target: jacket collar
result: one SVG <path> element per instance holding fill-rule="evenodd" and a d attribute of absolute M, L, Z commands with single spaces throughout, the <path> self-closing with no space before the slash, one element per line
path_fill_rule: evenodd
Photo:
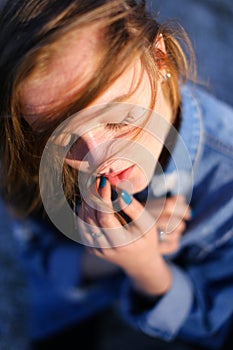
<path fill-rule="evenodd" d="M 176 135 L 173 136 L 177 138 L 174 148 L 171 152 L 171 156 L 166 167 L 165 172 L 171 172 L 177 169 L 181 169 L 187 171 L 193 170 L 200 156 L 201 152 L 202 126 L 201 117 L 201 113 L 199 105 L 197 100 L 195 96 L 195 87 L 190 85 L 186 85 L 181 88 L 181 121 L 179 129 Z"/>
<path fill-rule="evenodd" d="M 158 167 L 153 177 L 149 187 L 149 193 L 157 197 L 163 196 L 169 193 L 172 195 L 177 194 L 181 194 L 186 195 L 187 200 L 191 197 L 193 185 L 193 172 L 196 165 L 201 154 L 202 144 L 202 128 L 201 113 L 199 105 L 195 95 L 195 87 L 192 85 L 184 85 L 181 89 L 181 117 L 180 126 L 178 132 L 175 128 L 171 128 L 171 139 L 175 139 L 175 143 L 172 143 L 171 149 L 169 149 L 169 142 L 165 146 L 170 154 L 170 157 L 164 170 L 162 172 L 160 167 Z"/>

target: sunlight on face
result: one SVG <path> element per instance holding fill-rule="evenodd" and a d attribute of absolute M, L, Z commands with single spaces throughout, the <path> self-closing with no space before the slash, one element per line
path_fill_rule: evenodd
<path fill-rule="evenodd" d="M 39 178 L 42 201 L 46 211 L 53 223 L 67 236 L 76 241 L 83 243 L 79 236 L 80 228 L 80 221 L 90 233 L 93 227 L 78 216 L 69 205 L 64 195 L 62 176 L 64 162 L 68 162 L 78 169 L 77 182 L 79 186 L 81 202 L 85 209 L 87 204 L 92 210 L 110 214 L 119 210 L 117 200 L 123 189 L 132 194 L 145 188 L 151 180 L 155 169 L 155 165 L 159 166 L 156 170 L 163 174 L 162 168 L 157 163 L 158 158 L 167 130 L 173 131 L 174 139 L 178 140 L 179 136 L 176 129 L 161 116 L 142 107 L 126 103 L 114 103 L 105 105 L 98 105 L 85 109 L 65 120 L 54 132 L 48 141 L 41 158 Z M 115 190 L 117 197 L 111 199 L 111 206 L 106 205 L 106 201 L 102 201 L 96 190 L 98 182 L 97 177 L 101 174 L 108 178 L 111 185 L 111 190 Z M 140 237 L 139 231 L 134 236 L 129 238 L 115 234 L 115 227 L 107 231 L 114 240 L 114 246 L 127 244 Z M 121 119 L 123 115 L 130 116 L 131 123 L 124 123 L 122 128 L 110 130 L 106 130 L 110 116 Z M 183 142 L 179 139 L 182 157 L 174 160 L 176 166 L 181 162 L 181 170 L 185 163 L 191 164 L 189 155 Z M 141 214 L 131 222 L 131 226 L 136 225 L 136 221 L 140 221 L 142 213 L 147 210 L 147 199 Z M 57 210 L 59 201 L 63 203 L 62 211 Z M 161 174 L 159 187 L 165 188 L 165 178 L 161 184 Z M 133 130 L 141 132 L 132 136 Z M 152 226 L 156 221 L 156 216 L 151 223 Z M 180 185 L 183 189 L 182 175 Z M 131 122 L 134 115 L 135 123 Z M 73 138 L 69 138 L 72 131 Z M 109 243 L 102 247 L 109 247 Z M 96 228 L 103 229 L 102 225 Z M 145 117 L 146 123 L 142 121 Z M 72 155 L 74 148 L 74 158 Z M 172 151 L 168 147 L 168 152 Z M 49 167 L 49 179 L 48 174 Z"/>
<path fill-rule="evenodd" d="M 154 112 L 142 107 L 127 103 L 115 103 L 111 104 L 94 106 L 84 110 L 65 120 L 53 134 L 50 139 L 50 144 L 59 146 L 56 148 L 50 149 L 50 153 L 59 151 L 60 158 L 71 166 L 81 171 L 87 177 L 103 175 L 108 178 L 113 187 L 117 186 L 122 189 L 126 189 L 129 193 L 134 193 L 139 191 L 146 187 L 152 176 L 160 153 L 163 146 L 163 141 L 170 126 L 165 120 Z M 115 123 L 109 123 L 114 118 Z"/>
<path fill-rule="evenodd" d="M 161 85 L 158 81 L 156 101 L 153 114 L 145 128 L 141 128 L 148 118 L 148 111 L 151 101 L 151 85 L 147 71 L 143 69 L 140 59 L 136 59 L 107 89 L 82 111 L 65 122 L 64 126 L 59 128 L 59 135 L 53 135 L 53 142 L 65 148 L 64 160 L 72 167 L 94 176 L 101 175 L 108 177 L 111 184 L 127 190 L 131 193 L 137 192 L 146 187 L 151 179 L 165 139 L 170 127 L 171 112 L 162 92 Z M 58 55 L 54 56 L 51 63 L 41 77 L 31 78 L 22 86 L 21 98 L 25 113 L 25 118 L 30 125 L 36 129 L 37 125 L 43 125 L 43 129 L 46 129 L 46 123 L 40 115 L 57 105 L 62 101 L 81 90 L 92 76 L 99 62 L 100 33 L 95 27 L 84 31 L 68 45 L 66 44 L 62 49 L 62 56 Z M 111 104 L 111 109 L 107 108 L 104 113 L 97 112 L 103 106 L 108 104 L 133 91 L 127 100 L 127 104 Z"/>

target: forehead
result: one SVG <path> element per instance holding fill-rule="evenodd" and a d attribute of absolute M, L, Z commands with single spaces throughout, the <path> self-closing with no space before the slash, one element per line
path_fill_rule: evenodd
<path fill-rule="evenodd" d="M 20 97 L 23 108 L 26 115 L 34 115 L 42 113 L 54 106 L 66 97 L 68 97 L 83 87 L 90 79 L 100 60 L 100 54 L 101 32 L 95 27 L 91 27 L 69 36 L 68 38 L 64 38 L 54 50 L 52 48 L 50 57 L 48 63 L 41 69 L 34 72 L 20 87 Z"/>
<path fill-rule="evenodd" d="M 21 105 L 23 106 L 23 112 L 26 120 L 31 124 L 44 122 L 40 119 L 44 112 L 45 116 L 47 111 L 52 110 L 68 99 L 83 89 L 91 79 L 93 75 L 96 71 L 101 60 L 103 33 L 95 26 L 87 28 L 76 34 L 71 36 L 68 40 L 64 40 L 53 53 L 48 63 L 42 73 L 37 72 L 22 84 L 20 92 Z M 89 105 L 107 103 L 120 97 L 128 94 L 136 87 L 139 80 L 142 68 L 141 63 L 139 58 L 135 58 L 123 72 L 117 80 L 101 95 Z"/>

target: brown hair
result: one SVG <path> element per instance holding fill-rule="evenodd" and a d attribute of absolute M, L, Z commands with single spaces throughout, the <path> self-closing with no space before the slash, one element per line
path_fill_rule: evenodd
<path fill-rule="evenodd" d="M 0 152 L 1 170 L 1 193 L 6 202 L 14 208 L 19 215 L 23 216 L 42 209 L 42 205 L 40 196 L 38 175 L 41 155 L 51 132 L 66 118 L 86 107 L 96 97 L 101 93 L 122 73 L 129 63 L 136 55 L 140 55 L 141 60 L 150 77 L 153 94 L 151 103 L 152 107 L 156 97 L 156 82 L 159 76 L 159 68 L 164 67 L 171 75 L 164 85 L 164 91 L 171 104 L 175 116 L 180 104 L 180 98 L 179 85 L 188 79 L 194 66 L 189 63 L 193 61 L 192 48 L 184 31 L 176 26 L 159 25 L 153 17 L 145 11 L 145 1 L 138 3 L 133 0 L 23 0 L 21 1 L 7 1 L 0 13 L 0 26 L 1 30 L 0 49 L 1 53 L 0 62 L 0 74 L 1 78 L 0 93 L 0 106 L 1 116 L 0 120 L 1 140 Z M 99 68 L 84 89 L 70 99 L 66 99 L 46 115 L 49 127 L 47 131 L 40 134 L 35 133 L 23 118 L 23 107 L 20 100 L 20 88 L 23 82 L 33 74 L 43 72 L 52 54 L 72 32 L 82 30 L 93 22 L 104 29 L 105 37 Z M 76 182 L 78 172 L 66 165 L 63 175 L 64 188 L 68 199 L 73 198 L 73 193 L 78 193 L 78 188 Z M 163 35 L 166 47 L 166 53 L 156 48 L 156 41 L 159 37 L 159 33 Z M 189 52 L 188 57 L 183 52 Z"/>

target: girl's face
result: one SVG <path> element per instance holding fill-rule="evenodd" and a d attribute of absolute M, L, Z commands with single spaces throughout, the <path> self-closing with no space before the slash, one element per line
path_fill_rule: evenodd
<path fill-rule="evenodd" d="M 146 120 L 151 101 L 152 92 L 148 74 L 142 67 L 140 59 L 137 59 L 122 73 L 120 77 L 99 96 L 89 104 L 88 108 L 83 110 L 67 122 L 65 128 L 55 142 L 61 146 L 67 147 L 69 142 L 68 151 L 65 156 L 65 160 L 70 166 L 80 170 L 82 174 L 102 175 L 106 176 L 114 188 L 124 189 L 131 193 L 139 192 L 147 186 L 151 179 L 172 120 L 171 109 L 163 94 L 160 80 L 157 84 L 157 92 L 154 112 L 150 120 L 142 130 L 140 125 Z M 55 55 L 46 72 L 41 77 L 36 76 L 23 84 L 21 91 L 21 100 L 24 107 L 25 118 L 32 127 L 37 129 L 39 124 L 45 129 L 46 122 L 41 115 L 64 98 L 64 94 L 69 97 L 83 88 L 94 72 L 99 61 L 99 33 L 95 28 L 78 35 L 72 44 L 63 48 L 62 55 Z M 118 98 L 128 94 L 133 91 L 125 103 L 110 103 Z M 108 104 L 109 109 L 101 109 Z M 136 136 L 140 130 L 140 136 Z"/>

